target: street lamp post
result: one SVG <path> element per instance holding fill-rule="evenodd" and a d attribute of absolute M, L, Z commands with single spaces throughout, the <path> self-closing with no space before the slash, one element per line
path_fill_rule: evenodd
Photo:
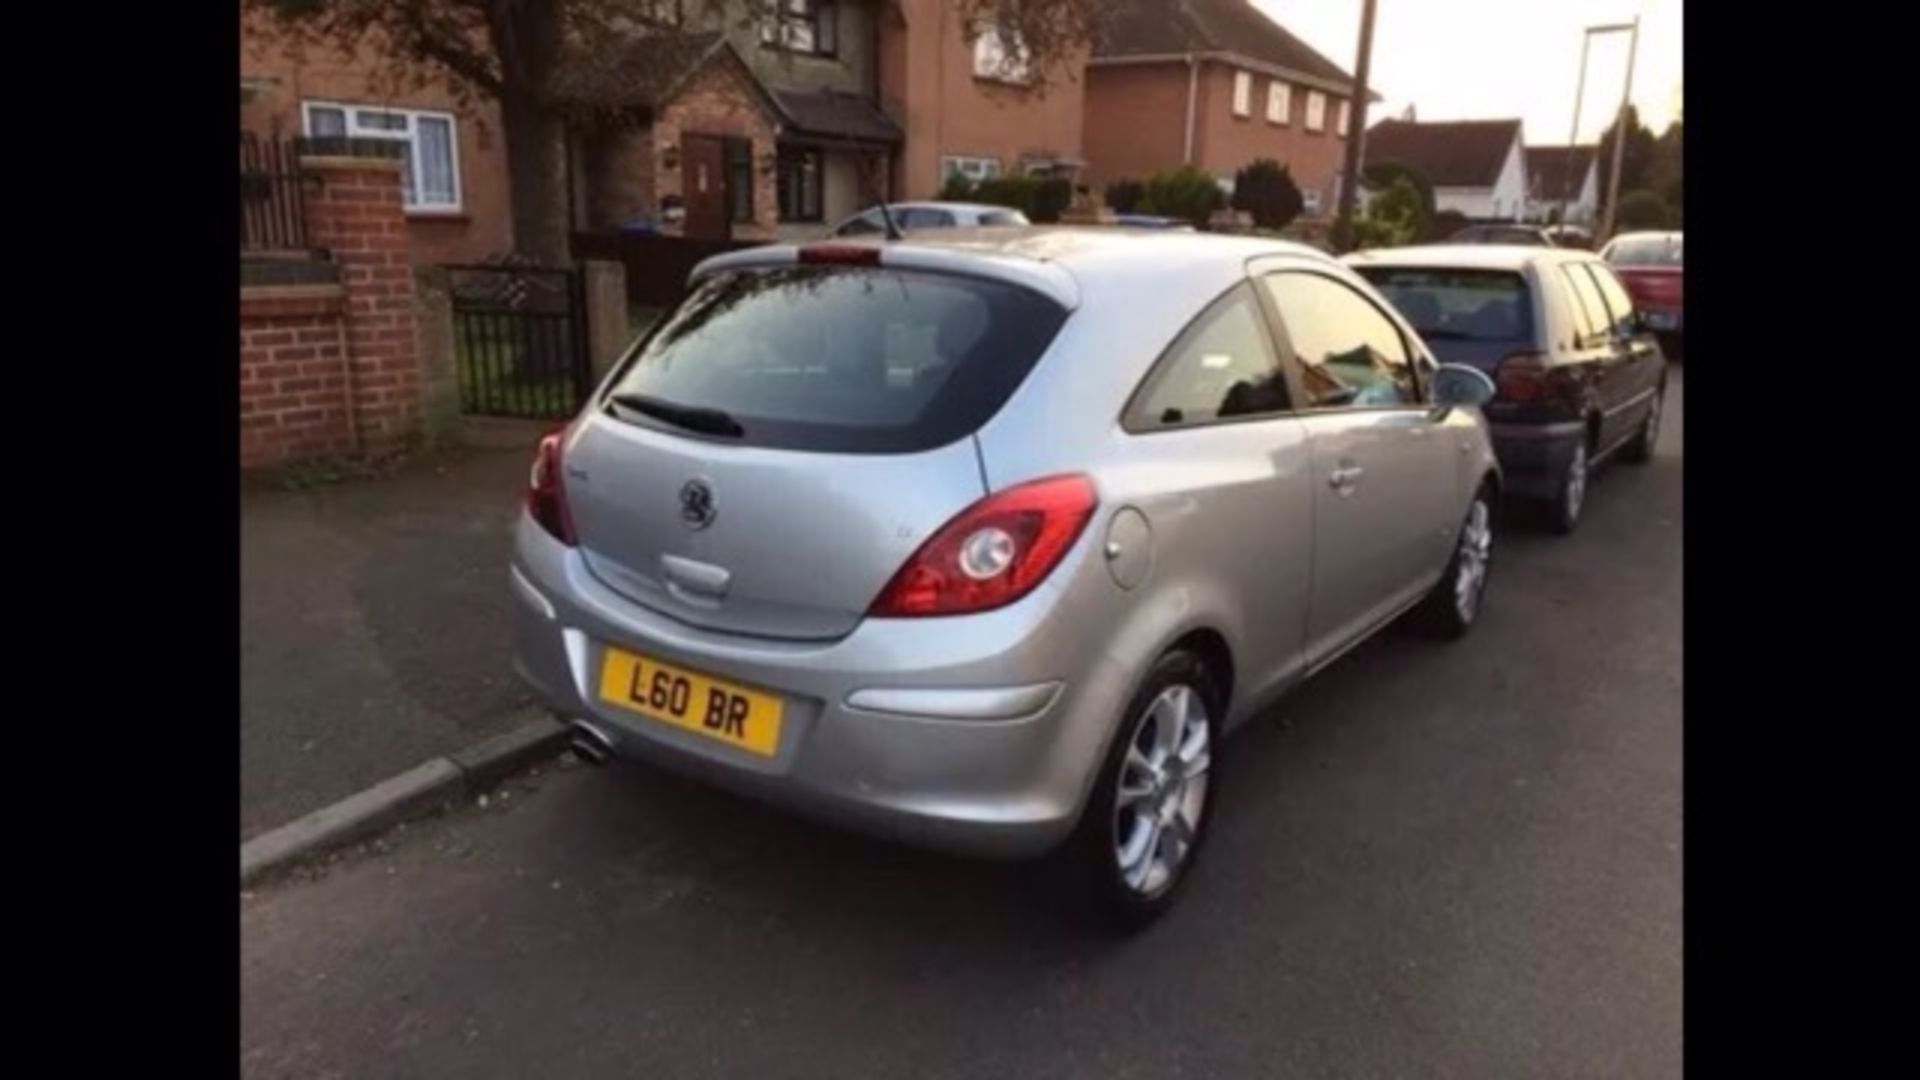
<path fill-rule="evenodd" d="M 1637 14 L 1632 22 L 1591 26 L 1584 29 L 1573 119 L 1573 126 L 1568 145 L 1567 174 L 1563 182 L 1561 213 L 1563 224 L 1566 219 L 1577 173 L 1572 168 L 1583 99 L 1589 49 L 1592 37 L 1598 34 L 1629 32 L 1631 38 L 1626 85 L 1619 114 L 1616 120 L 1616 147 L 1612 173 L 1613 184 L 1618 187 L 1620 148 L 1623 144 L 1625 112 L 1630 94 L 1639 19 Z M 1596 239 L 1603 238 L 1611 228 L 1613 197 L 1617 190 L 1607 200 L 1608 211 L 1599 235 Z"/>

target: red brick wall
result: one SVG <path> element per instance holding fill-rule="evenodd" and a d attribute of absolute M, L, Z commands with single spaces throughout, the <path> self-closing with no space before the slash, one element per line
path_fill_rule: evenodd
<path fill-rule="evenodd" d="M 1270 123 L 1265 114 L 1271 76 L 1253 72 L 1249 115 L 1243 118 L 1232 114 L 1233 66 L 1204 61 L 1195 94 L 1194 163 L 1212 174 L 1229 177 L 1257 157 L 1271 157 L 1288 166 L 1297 184 L 1322 191 L 1322 214 L 1333 212 L 1333 185 L 1342 163 L 1346 140 L 1337 133 L 1339 97 L 1328 93 L 1324 130 L 1307 132 L 1305 121 L 1308 87 L 1292 83 L 1288 124 Z M 1184 62 L 1094 67 L 1087 72 L 1086 139 L 1089 174 L 1100 185 L 1122 178 L 1137 179 L 1183 164 L 1189 71 Z"/>
<path fill-rule="evenodd" d="M 1181 164 L 1184 155 L 1188 81 L 1187 65 L 1161 65 L 1156 64 L 1089 68 L 1086 73 L 1085 126 L 1084 135 L 1089 179 L 1096 191 L 1117 179 L 1143 180 L 1155 172 Z"/>
<path fill-rule="evenodd" d="M 420 369 L 416 347 L 413 279 L 410 267 L 409 227 L 403 215 L 397 162 L 376 158 L 303 158 L 303 169 L 322 178 L 318 190 L 309 193 L 306 208 L 310 242 L 329 251 L 339 269 L 346 296 L 346 325 L 353 413 L 362 450 L 373 456 L 399 449 L 415 430 L 419 413 Z"/>
<path fill-rule="evenodd" d="M 305 458 L 348 455 L 354 450 L 346 394 L 347 373 L 344 363 L 341 290 L 329 285 L 242 290 L 240 329 L 240 423 L 242 468 L 254 468 Z"/>
<path fill-rule="evenodd" d="M 1251 108 L 1247 118 L 1236 117 L 1232 111 L 1233 66 L 1208 62 L 1202 68 L 1195 155 L 1197 164 L 1215 175 L 1229 176 L 1256 158 L 1271 157 L 1288 166 L 1295 181 L 1302 189 L 1320 189 L 1322 214 L 1332 213 L 1333 182 L 1342 164 L 1346 140 L 1337 134 L 1339 96 L 1327 93 L 1324 128 L 1318 133 L 1306 130 L 1306 101 L 1311 88 L 1292 83 L 1289 124 L 1280 127 L 1266 120 L 1266 106 L 1270 76 L 1252 72 Z M 1184 81 L 1185 71 L 1179 70 L 1178 77 Z"/>
<path fill-rule="evenodd" d="M 418 212 L 407 215 L 409 248 L 413 263 L 475 262 L 512 247 L 507 162 L 497 106 L 481 96 L 462 97 L 450 81 L 425 69 L 397 66 L 374 34 L 349 51 L 318 44 L 296 48 L 273 29 L 272 21 L 248 12 L 242 16 L 240 63 L 242 77 L 272 79 L 276 82 L 241 108 L 241 127 L 261 135 L 294 136 L 304 134 L 301 102 L 310 100 L 435 110 L 453 114 L 462 206 L 459 213 Z"/>
<path fill-rule="evenodd" d="M 941 158 L 947 155 L 997 157 L 1005 174 L 1016 173 L 1025 154 L 1085 157 L 1082 142 L 1084 95 L 1084 53 L 1077 51 L 1063 59 L 1043 92 L 1024 92 L 973 76 L 973 47 L 965 38 L 960 10 L 947 0 L 902 0 L 881 20 L 880 99 L 907 134 L 900 162 L 898 198 L 932 198 L 942 185 Z"/>
<path fill-rule="evenodd" d="M 306 194 L 305 207 L 309 241 L 328 252 L 340 278 L 338 284 L 241 289 L 240 359 L 242 468 L 251 468 L 328 455 L 383 456 L 405 448 L 420 428 L 422 391 L 408 225 L 403 212 L 397 161 L 388 159 L 307 156 L 301 166 L 318 183 Z"/>

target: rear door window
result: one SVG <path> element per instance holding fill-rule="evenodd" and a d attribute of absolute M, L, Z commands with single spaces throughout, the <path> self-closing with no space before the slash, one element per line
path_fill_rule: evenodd
<path fill-rule="evenodd" d="M 1591 344 L 1593 339 L 1604 334 L 1609 323 L 1608 315 L 1597 287 L 1589 274 L 1576 264 L 1567 263 L 1560 265 L 1561 278 L 1570 293 L 1569 302 L 1573 310 L 1579 332 L 1580 343 L 1583 347 Z"/>
<path fill-rule="evenodd" d="M 1633 333 L 1633 319 L 1634 305 L 1630 296 L 1606 264 L 1598 262 L 1582 264 L 1592 276 L 1608 310 L 1613 334 L 1626 335 Z"/>
<path fill-rule="evenodd" d="M 1175 342 L 1140 387 L 1128 409 L 1124 426 L 1134 432 L 1203 424 L 1229 419 L 1285 413 L 1290 408 L 1285 382 L 1251 287 L 1242 284 L 1213 303 Z"/>
<path fill-rule="evenodd" d="M 941 446 L 970 434 L 1002 406 L 1058 332 L 1068 312 L 1038 292 L 1000 281 L 872 266 L 804 265 L 729 271 L 707 278 L 622 367 L 603 404 L 622 419 L 663 430 L 748 445 L 857 453 L 913 452 Z M 700 412 L 696 426 L 684 418 Z"/>

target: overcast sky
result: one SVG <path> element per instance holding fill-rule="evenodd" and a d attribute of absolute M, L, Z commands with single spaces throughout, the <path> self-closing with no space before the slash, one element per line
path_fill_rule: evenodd
<path fill-rule="evenodd" d="M 1642 21 L 1631 98 L 1643 121 L 1657 136 L 1680 108 L 1682 75 L 1682 0 L 1377 0 L 1371 83 L 1385 101 L 1370 107 L 1369 125 L 1383 117 L 1398 116 L 1411 102 L 1421 120 L 1522 118 L 1529 145 L 1565 144 L 1571 123 L 1584 26 L 1629 22 L 1636 13 Z M 1353 70 L 1357 52 L 1361 0 L 1254 0 L 1257 6 L 1346 70 Z M 1610 122 L 1625 80 L 1629 34 L 1595 35 L 1589 56 L 1578 141 L 1592 142 Z"/>

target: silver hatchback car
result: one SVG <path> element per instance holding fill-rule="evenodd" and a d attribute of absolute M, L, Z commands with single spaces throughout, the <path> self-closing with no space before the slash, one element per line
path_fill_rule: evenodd
<path fill-rule="evenodd" d="M 591 760 L 639 757 L 866 830 L 964 852 L 1017 857 L 1055 851 L 1102 910 L 1137 924 L 1166 909 L 1203 841 L 1220 737 L 1410 608 L 1441 635 L 1461 635 L 1477 618 L 1491 557 L 1499 472 L 1477 407 L 1494 389 L 1479 371 L 1438 366 L 1416 334 L 1367 283 L 1333 259 L 1298 244 L 1185 233 L 1032 227 L 734 251 L 701 264 L 687 300 L 630 349 L 573 423 L 540 443 L 513 561 L 518 670 L 574 728 L 576 749 Z"/>

